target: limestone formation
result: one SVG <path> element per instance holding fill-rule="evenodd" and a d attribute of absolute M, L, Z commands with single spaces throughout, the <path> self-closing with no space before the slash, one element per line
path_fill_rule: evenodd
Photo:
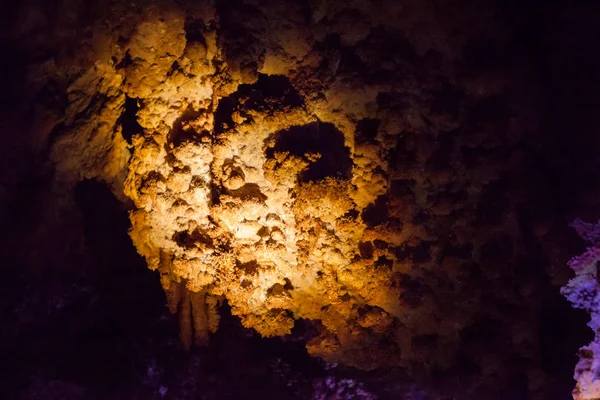
<path fill-rule="evenodd" d="M 509 47 L 509 35 L 488 6 L 471 2 L 458 13 L 451 2 L 431 2 L 432 12 L 419 0 L 300 2 L 243 0 L 228 2 L 124 2 L 99 10 L 77 50 L 31 67 L 32 82 L 41 86 L 51 79 L 64 89 L 66 106 L 63 118 L 48 110 L 50 102 L 40 102 L 35 112 L 45 116 L 43 132 L 57 131 L 49 155 L 56 173 L 55 191 L 67 193 L 80 180 L 94 178 L 105 181 L 130 208 L 130 238 L 150 269 L 158 271 L 170 311 L 179 314 L 183 344 L 204 344 L 219 327 L 218 305 L 227 302 L 242 324 L 266 337 L 289 335 L 298 320 L 309 320 L 317 333 L 307 339 L 306 347 L 314 357 L 366 369 L 397 365 L 416 371 L 445 371 L 460 363 L 478 370 L 483 380 L 496 381 L 505 362 L 529 372 L 529 390 L 542 397 L 535 316 L 540 302 L 534 284 L 518 274 L 529 249 L 519 214 L 530 185 L 521 172 L 532 139 L 525 137 L 539 128 L 534 79 L 518 57 L 500 69 L 485 58 Z M 478 351 L 481 335 L 499 352 Z"/>
<path fill-rule="evenodd" d="M 506 248 L 509 258 L 517 245 L 512 214 L 500 221 L 481 201 L 500 181 L 502 147 L 509 148 L 517 142 L 518 119 L 502 144 L 493 142 L 494 123 L 476 120 L 464 95 L 476 89 L 479 107 L 500 107 L 491 102 L 504 90 L 502 79 L 475 83 L 471 78 L 423 76 L 417 65 L 433 61 L 424 44 L 394 48 L 389 33 L 352 22 L 369 21 L 372 26 L 386 26 L 388 17 L 356 4 L 353 12 L 321 11 L 340 18 L 330 23 L 315 9 L 307 26 L 302 19 L 284 27 L 263 30 L 260 22 L 290 11 L 275 4 L 248 3 L 258 17 L 244 21 L 240 29 L 252 36 L 252 47 L 244 45 L 245 35 L 233 35 L 209 13 L 195 20 L 192 32 L 185 32 L 185 17 L 175 12 L 147 14 L 127 43 L 123 91 L 141 104 L 136 118 L 143 131 L 134 136 L 125 193 L 133 202 L 131 238 L 151 269 L 158 269 L 173 310 L 181 311 L 184 342 L 207 335 L 206 308 L 188 299 L 226 300 L 243 324 L 266 337 L 289 334 L 297 319 L 318 320 L 320 333 L 307 344 L 310 354 L 366 369 L 423 362 L 423 350 L 414 338 L 430 337 L 447 352 L 433 364 L 448 365 L 457 349 L 457 327 L 472 324 L 472 306 L 461 302 L 454 313 L 442 313 L 444 305 L 438 303 L 439 288 L 427 278 L 433 274 L 447 276 L 462 274 L 473 254 L 486 263 L 486 249 Z M 489 233 L 476 235 L 468 228 L 476 214 L 484 212 L 490 219 Z M 450 58 L 458 42 L 439 42 Z M 332 32 L 339 34 L 340 43 L 324 51 Z M 372 53 L 373 46 L 390 46 L 388 52 Z M 489 149 L 483 166 L 479 149 Z M 432 40 L 443 40 L 447 36 L 431 34 Z M 366 73 L 356 78 L 358 64 Z M 223 24 L 234 15 L 220 15 Z M 460 129 L 473 133 L 457 135 Z"/>
<path fill-rule="evenodd" d="M 600 319 L 598 280 L 598 263 L 600 259 L 600 223 L 586 223 L 580 220 L 575 220 L 572 225 L 589 246 L 584 253 L 571 259 L 569 265 L 576 275 L 561 289 L 561 293 L 569 300 L 574 307 L 586 310 L 590 315 L 588 326 L 594 331 L 594 340 L 579 350 L 579 361 L 575 369 L 574 377 L 577 383 L 572 395 L 575 400 L 592 400 L 600 398 L 600 339 L 599 335 Z"/>

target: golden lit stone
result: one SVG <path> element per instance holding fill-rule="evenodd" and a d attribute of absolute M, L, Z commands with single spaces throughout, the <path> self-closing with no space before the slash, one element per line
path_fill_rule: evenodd
<path fill-rule="evenodd" d="M 394 350 L 376 360 L 367 347 L 393 331 L 395 324 L 406 316 L 413 304 L 402 299 L 399 276 L 411 266 L 398 258 L 398 248 L 411 238 L 418 243 L 431 233 L 416 225 L 396 222 L 404 215 L 378 214 L 378 205 L 388 206 L 384 198 L 390 190 L 389 149 L 382 142 L 396 143 L 381 132 L 372 133 L 380 144 L 356 140 L 357 121 L 375 118 L 378 88 L 361 87 L 338 80 L 318 95 L 306 92 L 291 57 L 305 58 L 306 66 L 321 64 L 309 55 L 312 43 L 299 40 L 297 35 L 281 26 L 281 51 L 268 50 L 257 69 L 229 64 L 217 41 L 215 16 L 206 15 L 193 41 L 186 38 L 182 13 L 151 10 L 131 33 L 127 61 L 118 74 L 114 66 L 99 62 L 72 84 L 72 101 L 66 117 L 71 120 L 88 108 L 99 109 L 100 125 L 86 124 L 56 144 L 56 154 L 82 152 L 81 143 L 88 145 L 86 160 L 73 158 L 82 169 L 61 163 L 65 183 L 94 174 L 111 183 L 133 202 L 130 237 L 150 269 L 158 270 L 171 312 L 180 313 L 181 338 L 186 347 L 207 342 L 208 334 L 218 328 L 217 305 L 226 300 L 245 326 L 265 336 L 288 335 L 297 319 L 318 321 L 318 335 L 306 345 L 312 355 L 369 368 L 398 362 Z M 123 111 L 126 95 L 138 105 L 135 117 L 140 127 L 128 145 L 113 127 Z M 103 94 L 95 100 L 76 94 L 91 92 Z M 355 42 L 363 33 L 343 37 L 345 41 Z M 412 201 L 403 208 L 410 217 Z"/>

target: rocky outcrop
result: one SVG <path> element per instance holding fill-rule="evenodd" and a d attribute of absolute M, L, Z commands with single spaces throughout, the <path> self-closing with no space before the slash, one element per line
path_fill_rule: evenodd
<path fill-rule="evenodd" d="M 501 29 L 488 30 L 476 24 L 461 36 L 452 37 L 445 26 L 415 11 L 405 23 L 407 30 L 398 32 L 395 12 L 380 13 L 360 3 L 342 8 L 301 10 L 262 2 L 248 2 L 213 13 L 198 18 L 168 13 L 147 15 L 131 37 L 124 71 L 125 91 L 139 102 L 137 120 L 144 131 L 135 136 L 125 192 L 134 202 L 131 237 L 151 269 L 158 269 L 172 308 L 189 314 L 188 293 L 206 293 L 207 299 L 226 299 L 243 324 L 268 337 L 289 334 L 296 319 L 314 320 L 319 333 L 306 344 L 312 355 L 366 369 L 394 365 L 448 368 L 464 350 L 460 344 L 480 330 L 495 325 L 503 335 L 491 335 L 499 347 L 511 343 L 534 362 L 535 349 L 526 318 L 509 317 L 511 307 L 529 303 L 530 291 L 504 291 L 502 282 L 512 275 L 510 267 L 523 251 L 515 208 L 519 200 L 519 170 L 523 154 L 518 149 L 522 132 L 535 126 L 535 118 L 518 113 L 528 87 L 518 67 L 501 70 L 477 63 L 477 48 L 464 48 L 477 35 L 486 35 L 500 47 L 505 40 Z M 493 375 L 498 371 L 481 352 L 464 355 Z M 503 302 L 507 309 L 480 311 L 479 301 Z M 234 22 L 241 11 L 248 17 L 239 24 Z M 513 114 L 510 125 L 503 116 Z M 512 323 L 514 331 L 500 327 Z"/>
<path fill-rule="evenodd" d="M 580 220 L 575 220 L 572 225 L 589 246 L 584 253 L 571 259 L 568 264 L 576 274 L 560 291 L 570 302 L 574 307 L 586 310 L 591 316 L 588 326 L 593 330 L 595 336 L 593 341 L 579 350 L 579 361 L 575 369 L 574 377 L 577 382 L 577 386 L 573 391 L 573 398 L 577 400 L 591 400 L 600 398 L 600 384 L 599 380 L 600 368 L 600 339 L 598 335 L 599 328 L 600 312 L 598 308 L 598 261 L 600 261 L 600 224 L 586 223 Z"/>
<path fill-rule="evenodd" d="M 529 202 L 536 157 L 540 101 L 535 74 L 508 23 L 510 12 L 490 5 L 431 3 L 428 8 L 419 1 L 293 2 L 236 0 L 215 2 L 118 2 L 85 11 L 68 1 L 55 36 L 58 56 L 47 58 L 41 50 L 53 45 L 26 23 L 24 36 L 35 38 L 26 43 L 41 61 L 31 61 L 30 82 L 41 100 L 33 108 L 38 126 L 32 129 L 40 149 L 48 148 L 53 174 L 52 193 L 61 199 L 48 215 L 69 214 L 73 187 L 82 179 L 102 179 L 130 209 L 131 239 L 151 270 L 157 270 L 171 311 L 179 314 L 183 345 L 204 344 L 219 325 L 218 305 L 226 301 L 244 325 L 267 337 L 288 335 L 299 320 L 309 321 L 315 333 L 305 343 L 310 354 L 332 362 L 371 370 L 380 367 L 404 367 L 416 374 L 478 375 L 464 390 L 475 396 L 490 382 L 524 378 L 527 390 L 543 398 L 537 328 L 541 290 L 531 254 L 539 251 L 538 242 L 552 239 L 552 221 Z M 37 17 L 41 24 L 48 10 L 42 8 Z"/>

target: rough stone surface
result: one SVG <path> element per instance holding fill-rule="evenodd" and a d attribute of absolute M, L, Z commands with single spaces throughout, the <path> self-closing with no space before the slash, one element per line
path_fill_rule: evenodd
<path fill-rule="evenodd" d="M 539 32 L 556 32 L 554 19 L 570 21 L 572 16 L 550 6 L 541 10 L 499 2 L 347 1 L 98 1 L 92 5 L 66 0 L 15 5 L 4 14 L 13 20 L 2 28 L 3 47 L 27 68 L 10 70 L 6 75 L 25 82 L 26 91 L 6 86 L 14 105 L 0 117 L 8 144 L 0 150 L 0 222 L 7 221 L 6 252 L 28 268 L 53 271 L 88 260 L 83 211 L 78 212 L 75 191 L 82 180 L 102 180 L 129 210 L 130 238 L 149 268 L 158 272 L 170 312 L 179 313 L 180 337 L 186 348 L 205 343 L 219 328 L 218 308 L 225 301 L 244 326 L 265 337 L 288 336 L 303 322 L 311 327 L 303 340 L 309 353 L 330 362 L 367 370 L 393 366 L 412 376 L 428 377 L 439 392 L 484 398 L 502 386 L 504 399 L 525 391 L 534 398 L 545 399 L 552 376 L 543 367 L 539 312 L 548 296 L 567 280 L 562 212 L 593 208 L 598 191 L 585 172 L 578 175 L 582 190 L 566 184 L 573 168 L 563 150 L 565 139 L 549 139 L 570 128 L 570 118 L 551 123 L 573 97 L 550 96 L 569 57 L 550 55 L 547 70 L 537 66 L 528 50 L 538 48 L 528 19 L 540 18 Z M 574 44 L 557 36 L 544 37 L 544 50 L 568 51 Z M 598 142 L 583 135 L 569 149 L 597 149 Z M 590 156 L 572 162 L 584 171 L 596 171 Z M 10 214 L 12 210 L 36 210 L 24 221 Z M 572 194 L 573 199 L 561 200 L 561 191 Z M 32 197 L 20 187 L 34 187 Z"/>
<path fill-rule="evenodd" d="M 586 310 L 590 315 L 590 321 L 588 325 L 594 333 L 594 340 L 579 350 L 579 361 L 575 369 L 574 377 L 577 381 L 577 385 L 573 392 L 573 399 L 578 400 L 591 400 L 600 398 L 600 383 L 599 379 L 600 369 L 600 338 L 598 334 L 600 326 L 600 316 L 598 292 L 598 263 L 600 259 L 600 223 L 586 223 L 580 220 L 575 220 L 572 225 L 589 246 L 584 253 L 571 259 L 569 265 L 575 273 L 575 277 L 570 280 L 560 291 L 575 308 Z"/>
<path fill-rule="evenodd" d="M 328 360 L 367 369 L 385 366 L 427 365 L 428 369 L 449 367 L 460 350 L 461 334 L 482 323 L 508 323 L 504 314 L 476 317 L 478 305 L 466 298 L 496 296 L 515 306 L 526 301 L 493 285 L 486 289 L 457 276 L 482 267 L 492 281 L 509 279 L 505 269 L 522 252 L 514 207 L 516 197 L 506 198 L 506 189 L 515 190 L 513 171 L 521 167 L 517 145 L 523 131 L 536 127 L 530 108 L 526 116 L 519 112 L 520 101 L 531 88 L 516 66 L 496 73 L 496 78 L 477 81 L 478 70 L 460 66 L 461 49 L 477 35 L 493 35 L 490 39 L 502 42 L 502 31 L 475 24 L 466 32 L 452 39 L 445 25 L 435 25 L 427 36 L 435 45 L 413 41 L 387 19 L 394 12 L 374 13 L 368 4 L 360 2 L 344 10 L 315 10 L 307 21 L 300 10 L 273 3 L 247 2 L 247 19 L 239 26 L 232 22 L 243 8 L 223 10 L 216 36 L 212 16 L 193 21 L 194 41 L 187 42 L 183 16 L 171 13 L 147 15 L 131 37 L 126 52 L 132 61 L 124 70 L 124 90 L 141 104 L 136 118 L 144 131 L 135 136 L 124 193 L 134 201 L 131 237 L 151 269 L 158 269 L 170 301 L 187 303 L 186 291 L 206 291 L 209 297 L 226 299 L 243 324 L 267 337 L 289 334 L 297 318 L 319 322 L 318 335 L 306 343 L 310 353 Z M 534 338 L 521 337 L 517 346 L 533 361 Z M 429 15 L 413 14 L 405 26 L 434 24 Z M 503 113 L 514 115 L 509 125 L 499 119 Z M 264 21 L 286 21 L 285 27 L 272 26 Z M 512 339 L 498 336 L 498 345 Z M 241 44 L 252 36 L 252 47 Z M 438 69 L 425 68 L 430 63 L 438 63 Z M 453 312 L 444 307 L 451 298 Z"/>

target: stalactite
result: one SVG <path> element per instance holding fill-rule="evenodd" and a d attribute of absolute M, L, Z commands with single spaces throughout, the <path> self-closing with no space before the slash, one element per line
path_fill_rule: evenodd
<path fill-rule="evenodd" d="M 161 274 L 161 284 L 165 293 L 169 310 L 173 314 L 177 313 L 178 308 L 181 301 L 183 284 L 172 280 L 170 274 L 172 267 L 172 256 L 167 252 L 161 252 L 160 263 L 159 270 Z"/>
<path fill-rule="evenodd" d="M 207 294 L 206 299 L 208 322 L 208 328 L 210 332 L 215 333 L 218 329 L 220 320 L 220 316 L 218 312 L 218 307 L 220 304 L 220 299 L 214 296 L 208 295 Z"/>
<path fill-rule="evenodd" d="M 179 310 L 179 314 L 180 340 L 185 350 L 190 350 L 192 343 L 193 330 L 192 311 L 192 307 L 190 299 L 190 292 L 183 284 L 181 290 L 182 294 L 181 299 Z"/>
<path fill-rule="evenodd" d="M 170 311 L 173 314 L 177 313 L 178 306 L 181 301 L 181 292 L 182 284 L 165 279 L 168 283 L 167 282 L 168 287 L 166 289 L 164 283 L 163 286 L 167 301 L 167 304 Z"/>
<path fill-rule="evenodd" d="M 193 343 L 198 346 L 204 346 L 208 345 L 209 339 L 209 332 L 214 332 L 218 329 L 219 319 L 217 307 L 218 303 L 217 299 L 213 296 L 208 295 L 206 289 L 202 289 L 198 291 L 191 290 L 187 287 L 185 282 L 178 282 L 172 279 L 171 275 L 173 266 L 172 257 L 168 251 L 161 252 L 159 269 L 161 273 L 161 277 L 162 285 L 166 295 L 168 308 L 172 314 L 179 313 L 180 335 L 180 339 L 183 346 L 188 351 L 191 347 L 193 337 Z"/>
<path fill-rule="evenodd" d="M 190 291 L 189 293 L 191 306 L 191 313 L 193 321 L 194 337 L 194 343 L 198 346 L 204 346 L 208 344 L 209 336 L 209 328 L 207 307 L 206 298 L 206 289 L 199 292 Z"/>

